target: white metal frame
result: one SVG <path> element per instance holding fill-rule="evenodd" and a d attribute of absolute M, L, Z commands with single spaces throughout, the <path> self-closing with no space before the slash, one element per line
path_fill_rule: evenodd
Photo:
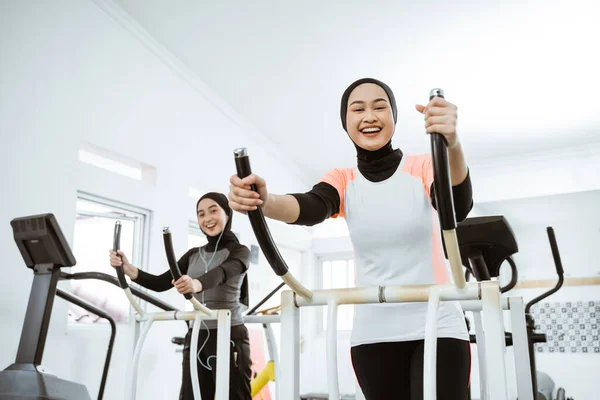
<path fill-rule="evenodd" d="M 536 356 L 529 353 L 529 346 L 526 326 L 525 311 L 525 305 L 522 297 L 510 297 L 508 300 L 508 307 L 510 312 L 513 342 L 513 347 L 515 363 L 517 388 L 519 399 L 528 400 L 533 400 L 533 389 L 532 380 L 537 378 L 531 376 L 530 357 Z"/>
<path fill-rule="evenodd" d="M 134 400 L 136 396 L 138 369 L 142 349 L 148 333 L 154 322 L 159 321 L 194 320 L 190 342 L 190 354 L 193 355 L 198 353 L 197 345 L 201 322 L 205 320 L 217 320 L 217 375 L 215 400 L 229 400 L 229 363 L 220 360 L 230 360 L 230 347 L 231 315 L 230 310 L 210 310 L 199 303 L 196 299 L 192 297 L 190 301 L 196 309 L 192 311 L 169 311 L 146 313 L 142 310 L 136 316 L 135 321 L 143 325 L 141 333 L 136 343 L 132 363 L 128 377 L 127 398 Z M 279 359 L 276 345 L 273 341 L 274 336 L 272 331 L 271 324 L 280 322 L 280 315 L 253 315 L 244 317 L 244 323 L 259 323 L 267 326 L 267 340 L 269 355 L 275 363 L 275 377 L 277 382 Z M 190 356 L 190 369 L 193 391 L 195 400 L 201 400 L 200 388 L 198 377 L 196 357 Z M 126 288 L 125 293 L 129 292 L 128 297 L 134 308 L 139 307 L 130 290 Z"/>
<path fill-rule="evenodd" d="M 529 352 L 524 310 L 525 306 L 522 297 L 500 297 L 500 304 L 501 310 L 509 311 L 511 320 L 513 344 L 518 398 L 525 400 L 533 400 L 533 390 L 531 373 L 530 368 L 530 356 Z M 487 380 L 494 377 L 488 377 L 485 354 L 486 345 L 485 334 L 483 327 L 482 313 L 483 305 L 482 301 L 476 300 L 464 300 L 459 302 L 463 311 L 473 312 L 477 341 L 477 345 L 481 347 L 481 351 L 478 351 L 479 358 L 480 396 L 480 400 L 486 400 L 490 398 L 487 389 L 488 385 Z M 334 339 L 328 337 L 328 347 Z M 337 375 L 337 371 L 330 371 L 331 374 Z M 357 393 L 357 399 L 365 397 L 358 397 L 363 393 Z M 336 334 L 332 330 L 328 334 Z M 361 387 L 357 386 L 358 392 Z"/>
<path fill-rule="evenodd" d="M 189 300 L 194 307 L 194 311 L 168 311 L 148 313 L 143 310 L 135 299 L 130 289 L 126 287 L 124 291 L 132 306 L 137 312 L 135 319 L 138 323 L 145 322 L 141 333 L 136 342 L 133 358 L 127 381 L 126 398 L 132 400 L 136 399 L 138 367 L 144 342 L 151 327 L 155 321 L 194 320 L 194 325 L 192 331 L 190 352 L 195 356 L 190 356 L 190 370 L 193 386 L 194 400 L 201 400 L 201 395 L 199 387 L 197 368 L 197 345 L 201 320 L 217 320 L 217 364 L 215 400 L 229 400 L 229 373 L 231 322 L 231 310 L 211 310 L 202 304 L 194 297 Z M 218 362 L 221 360 L 228 360 L 225 362 Z"/>
<path fill-rule="evenodd" d="M 502 310 L 506 310 L 510 313 L 517 387 L 518 398 L 524 400 L 533 400 L 533 390 L 531 373 L 530 368 L 530 357 L 525 319 L 524 304 L 522 297 L 511 297 L 500 297 L 500 306 Z M 477 301 L 465 301 L 461 302 L 462 311 L 473 311 L 477 344 L 483 351 L 478 351 L 480 384 L 480 400 L 485 400 L 490 399 L 487 389 L 489 387 L 488 380 L 496 378 L 493 376 L 489 376 L 487 372 L 486 353 L 486 331 L 483 325 L 483 321 L 481 313 L 482 309 L 482 303 Z"/>
<path fill-rule="evenodd" d="M 217 320 L 217 363 L 215 400 L 229 400 L 229 362 L 219 362 L 219 360 L 230 360 L 231 310 L 203 310 L 198 308 L 193 311 L 172 311 L 148 313 L 140 313 L 136 315 L 136 321 L 145 323 L 140 336 L 135 346 L 134 355 L 128 379 L 129 385 L 127 398 L 134 400 L 136 396 L 137 374 L 141 351 L 150 328 L 155 321 L 194 320 L 194 325 L 192 330 L 190 355 L 196 354 L 201 320 Z M 195 400 L 201 400 L 198 379 L 196 356 L 190 356 L 190 371 L 192 379 Z M 193 297 L 192 302 L 198 302 Z"/>
<path fill-rule="evenodd" d="M 281 345 L 282 349 L 279 374 L 278 400 L 296 400 L 299 396 L 299 330 L 300 326 L 299 311 L 300 307 L 327 305 L 328 309 L 327 348 L 327 375 L 329 398 L 339 399 L 337 368 L 337 306 L 344 304 L 365 304 L 419 302 L 429 302 L 426 319 L 423 375 L 424 400 L 436 400 L 437 315 L 440 301 L 460 301 L 464 309 L 475 311 L 475 323 L 479 347 L 481 376 L 481 398 L 488 400 L 508 400 L 507 383 L 505 364 L 505 336 L 502 309 L 510 308 L 513 327 L 513 340 L 516 352 L 521 353 L 516 360 L 518 374 L 523 373 L 518 382 L 519 398 L 532 399 L 531 378 L 524 371 L 529 367 L 523 301 L 519 298 L 514 298 L 511 307 L 509 301 L 502 298 L 498 281 L 490 281 L 467 283 L 464 276 L 460 253 L 455 229 L 442 231 L 450 264 L 453 284 L 431 285 L 362 287 L 356 288 L 311 291 L 298 282 L 289 271 L 280 277 L 292 290 L 282 292 L 281 321 Z"/>
<path fill-rule="evenodd" d="M 440 301 L 460 301 L 465 311 L 475 311 L 479 345 L 486 356 L 481 360 L 482 380 L 482 399 L 497 400 L 508 400 L 505 365 L 505 341 L 502 309 L 510 309 L 513 320 L 513 337 L 516 353 L 520 353 L 516 368 L 519 374 L 528 368 L 527 338 L 524 322 L 524 312 L 522 298 L 501 299 L 498 282 L 494 281 L 467 283 L 464 289 L 460 289 L 451 284 L 445 285 L 370 287 L 312 291 L 310 298 L 300 297 L 289 290 L 282 292 L 281 325 L 281 358 L 279 369 L 278 399 L 290 400 L 299 398 L 299 313 L 300 307 L 328 305 L 327 356 L 327 373 L 330 399 L 340 398 L 337 376 L 337 333 L 336 308 L 342 304 L 363 304 L 411 302 L 428 302 L 428 315 L 426 329 L 424 364 L 424 386 L 425 400 L 434 400 L 436 396 L 436 372 L 435 368 L 437 321 L 437 310 Z M 530 380 L 525 373 L 518 383 L 519 398 L 527 399 L 527 393 L 532 393 Z M 485 323 L 485 332 L 481 325 Z"/>

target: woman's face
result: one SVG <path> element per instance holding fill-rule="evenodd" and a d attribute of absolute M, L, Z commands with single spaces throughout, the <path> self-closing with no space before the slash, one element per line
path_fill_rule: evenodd
<path fill-rule="evenodd" d="M 392 109 L 389 103 L 389 99 L 384 89 L 375 84 L 370 83 L 366 83 L 358 86 L 352 91 L 349 97 L 346 118 L 346 124 L 348 133 L 354 143 L 365 150 L 374 151 L 379 149 L 389 142 L 394 132 L 394 123 Z"/>
<path fill-rule="evenodd" d="M 205 198 L 199 202 L 197 210 L 197 215 L 199 226 L 204 233 L 209 236 L 217 236 L 223 231 L 227 223 L 228 217 L 224 210 L 213 200 L 209 198 Z"/>

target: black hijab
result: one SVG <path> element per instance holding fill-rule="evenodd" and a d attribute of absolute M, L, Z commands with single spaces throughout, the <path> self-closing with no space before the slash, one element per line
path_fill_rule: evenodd
<path fill-rule="evenodd" d="M 398 149 L 394 150 L 390 139 L 387 144 L 379 149 L 372 151 L 364 149 L 353 142 L 357 152 L 357 165 L 359 170 L 368 180 L 376 182 L 382 181 L 390 177 L 396 170 L 402 158 L 402 152 Z M 394 93 L 388 85 L 374 78 L 362 78 L 352 83 L 344 92 L 341 100 L 340 115 L 343 128 L 347 133 L 346 117 L 347 113 L 349 96 L 355 88 L 362 84 L 371 83 L 381 87 L 387 94 L 393 115 L 394 125 L 397 121 L 397 108 Z"/>

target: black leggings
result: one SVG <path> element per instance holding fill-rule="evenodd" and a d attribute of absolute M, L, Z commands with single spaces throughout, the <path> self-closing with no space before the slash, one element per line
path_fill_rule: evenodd
<path fill-rule="evenodd" d="M 231 327 L 231 340 L 235 343 L 231 346 L 229 400 L 251 400 L 251 365 L 249 336 L 247 328 L 243 325 Z M 198 349 L 200 353 L 200 359 L 205 366 L 211 366 L 211 371 L 198 363 L 198 373 L 200 389 L 202 399 L 215 399 L 216 374 L 217 329 L 207 330 L 204 324 L 200 330 L 198 342 Z M 182 383 L 179 400 L 194 400 L 190 368 L 190 356 L 191 328 L 185 338 L 183 353 L 183 364 Z M 211 335 L 201 351 L 200 349 L 207 337 L 207 334 Z"/>
<path fill-rule="evenodd" d="M 377 343 L 356 346 L 351 348 L 352 363 L 360 386 L 367 400 L 394 399 L 423 400 L 423 374 L 424 340 L 415 341 Z M 470 343 L 462 340 L 447 338 L 439 338 L 437 345 L 437 400 L 466 400 L 468 396 L 471 359 L 470 348 Z"/>

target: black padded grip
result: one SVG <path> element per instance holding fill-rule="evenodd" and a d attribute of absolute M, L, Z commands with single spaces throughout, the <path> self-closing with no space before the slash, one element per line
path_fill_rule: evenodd
<path fill-rule="evenodd" d="M 115 224 L 113 239 L 113 251 L 118 252 L 120 248 L 121 224 L 119 220 Z M 124 289 L 128 288 L 128 284 L 124 273 L 123 266 L 115 268 L 117 273 L 117 277 L 121 288 Z"/>
<path fill-rule="evenodd" d="M 442 230 L 452 230 L 456 228 L 456 223 L 452 193 L 447 147 L 447 142 L 443 135 L 436 133 L 431 133 L 431 145 L 434 174 L 434 186 L 436 202 L 436 207 L 439 217 Z M 430 94 L 430 100 L 436 97 L 444 98 L 443 92 L 439 89 L 433 89 Z"/>
<path fill-rule="evenodd" d="M 163 231 L 163 238 L 166 255 L 172 277 L 176 282 L 182 276 L 181 272 L 177 263 L 173 247 L 171 234 L 167 227 Z M 189 301 L 192 297 L 192 293 L 187 293 L 183 296 Z"/>
<path fill-rule="evenodd" d="M 556 268 L 557 273 L 559 276 L 563 276 L 564 272 L 557 243 L 555 236 L 554 231 L 552 227 L 547 227 L 547 232 L 554 261 Z"/>
<path fill-rule="evenodd" d="M 267 225 L 261 208 L 259 207 L 253 211 L 248 211 L 248 215 L 251 225 L 260 247 L 270 265 L 275 273 L 279 276 L 285 275 L 288 271 L 288 267 L 279 252 L 273 240 Z M 235 161 L 238 177 L 242 179 L 252 174 L 249 159 L 245 149 L 239 149 L 235 151 Z M 251 190 L 256 191 L 255 185 L 251 185 Z"/>

